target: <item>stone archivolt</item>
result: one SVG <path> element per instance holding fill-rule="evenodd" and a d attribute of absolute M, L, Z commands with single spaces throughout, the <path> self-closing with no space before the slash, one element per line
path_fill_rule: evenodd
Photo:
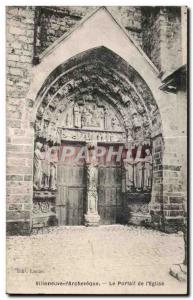
<path fill-rule="evenodd" d="M 99 121 L 98 126 L 94 126 L 94 123 L 85 126 L 83 112 L 87 113 L 89 117 L 89 106 L 94 105 L 97 109 L 95 114 L 106 113 L 101 110 L 105 110 L 109 120 L 111 117 L 111 125 L 109 130 L 118 131 L 114 127 L 120 126 L 121 130 L 125 132 L 130 140 L 145 140 L 161 132 L 161 122 L 157 106 L 149 89 L 143 80 L 134 69 L 124 63 L 116 54 L 101 46 L 101 49 L 93 49 L 82 54 L 81 59 L 81 65 L 75 58 L 71 61 L 62 66 L 51 75 L 50 83 L 39 95 L 39 100 L 40 104 L 37 111 L 36 125 L 36 129 L 37 136 L 43 136 L 47 141 L 46 131 L 53 127 L 51 124 L 55 123 L 55 128 L 89 128 L 101 130 L 108 130 L 105 127 L 105 115 L 103 119 L 104 127 L 103 129 Z M 117 117 L 111 116 L 110 110 Z M 98 120 L 95 115 L 93 122 Z M 61 125 L 61 119 L 65 120 Z M 76 119 L 75 123 L 73 119 Z"/>
<path fill-rule="evenodd" d="M 57 133 L 57 128 L 77 128 L 105 130 L 116 131 L 125 131 L 134 140 L 150 138 L 152 131 L 152 121 L 153 117 L 157 120 L 156 114 L 152 117 L 152 114 L 158 109 L 151 104 L 150 107 L 150 113 L 147 109 L 142 98 L 131 85 L 122 78 L 113 69 L 109 74 L 109 70 L 102 67 L 98 70 L 94 64 L 92 71 L 90 64 L 88 71 L 85 66 L 73 72 L 71 71 L 58 79 L 54 84 L 49 87 L 42 100 L 42 103 L 39 107 L 37 112 L 36 127 L 37 136 L 43 137 L 47 140 L 55 141 L 59 138 L 53 138 Z M 65 78 L 66 82 L 63 86 L 59 86 L 58 82 L 65 82 L 60 79 Z M 107 125 L 108 122 L 112 123 Z M 55 133 L 53 129 L 55 127 Z"/>

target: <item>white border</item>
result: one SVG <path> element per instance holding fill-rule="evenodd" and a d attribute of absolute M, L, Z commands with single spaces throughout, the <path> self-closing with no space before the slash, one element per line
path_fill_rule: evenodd
<path fill-rule="evenodd" d="M 5 204 L 5 157 L 6 153 L 5 148 L 5 82 L 5 6 L 10 5 L 16 6 L 19 5 L 28 5 L 32 6 L 37 5 L 45 6 L 43 5 L 74 6 L 82 6 L 86 5 L 95 6 L 101 5 L 110 6 L 188 6 L 191 10 L 193 6 L 193 1 L 189 0 L 184 1 L 180 0 L 164 0 L 160 1 L 152 0 L 147 1 L 147 0 L 103 0 L 104 1 L 96 0 L 51 0 L 41 0 L 41 2 L 36 0 L 27 1 L 21 0 L 2 0 L 0 3 L 1 37 L 0 50 L 0 89 L 1 93 L 0 102 L 0 138 L 1 142 L 0 153 L 1 162 L 0 167 L 0 191 L 1 195 L 0 218 L 1 233 L 0 236 L 0 263 L 1 261 L 0 270 L 0 300 L 8 299 L 8 297 L 5 293 L 5 213 L 6 209 Z M 191 120 L 190 125 L 190 133 L 193 129 L 193 125 Z M 190 86 L 193 86 L 193 77 L 191 76 Z M 190 156 L 192 153 L 192 140 L 190 146 Z M 191 116 L 193 111 L 193 105 L 190 106 Z M 192 39 L 190 42 L 190 49 L 192 49 Z M 191 160 L 190 169 L 191 171 L 193 164 Z M 190 99 L 192 99 L 192 93 L 190 89 Z M 190 195 L 192 195 L 192 185 L 191 184 Z M 190 31 L 192 31 L 192 21 L 190 27 Z M 53 295 L 52 299 L 57 299 L 57 297 Z M 36 299 L 41 299 L 41 296 L 37 296 Z M 29 297 L 25 296 L 21 299 L 26 299 Z M 135 299 L 141 297 L 129 297 Z M 164 297 L 164 299 L 172 299 L 168 297 Z M 192 222 L 190 230 L 192 233 Z M 190 286 L 190 291 L 192 290 L 192 286 Z M 190 54 L 190 62 L 191 60 L 191 52 Z M 13 298 L 21 298 L 20 296 Z M 191 66 L 189 66 L 191 71 Z M 191 253 L 192 256 L 192 250 Z"/>
<path fill-rule="evenodd" d="M 164 0 L 160 1 L 152 0 L 146 1 L 148 0 L 118 0 L 120 1 L 114 0 L 64 0 L 66 1 L 60 0 L 41 0 L 41 2 L 36 0 L 32 0 L 29 2 L 27 2 L 23 0 L 7 0 L 3 2 L 6 4 L 4 5 L 11 5 L 15 6 L 20 5 L 28 5 L 28 6 L 39 5 L 43 6 L 46 5 L 54 6 L 58 5 L 59 6 L 183 6 L 187 5 L 190 6 L 191 4 L 191 0 L 181 1 L 183 0 L 169 0 L 171 1 Z"/>

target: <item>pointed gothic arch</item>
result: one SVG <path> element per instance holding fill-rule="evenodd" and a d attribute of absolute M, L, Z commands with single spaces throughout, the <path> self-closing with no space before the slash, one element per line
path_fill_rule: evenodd
<path fill-rule="evenodd" d="M 127 206 L 131 208 L 137 198 L 139 208 L 143 208 L 143 212 L 147 212 L 152 190 L 152 174 L 147 191 L 144 177 L 147 172 L 151 173 L 152 164 L 147 163 L 149 170 L 145 171 L 145 149 L 153 150 L 153 140 L 162 134 L 160 113 L 155 100 L 147 84 L 134 68 L 112 51 L 102 46 L 85 51 L 71 58 L 53 70 L 44 83 L 37 96 L 34 108 L 35 123 L 35 144 L 40 142 L 45 145 L 49 145 L 52 149 L 57 145 L 62 145 L 72 143 L 116 144 L 123 144 L 130 157 L 134 160 L 141 158 L 144 162 L 137 165 L 128 163 L 128 168 L 123 170 L 123 165 L 117 169 L 122 179 L 122 184 L 119 200 L 124 198 L 124 202 L 117 209 L 120 213 L 109 220 L 103 215 L 103 222 L 116 222 L 124 219 L 128 212 Z M 61 187 L 60 177 L 64 172 L 59 164 L 59 176 L 54 185 L 57 192 L 56 200 L 57 216 L 60 224 L 69 224 L 65 216 L 72 213 L 64 210 L 65 204 L 63 199 L 66 197 L 63 191 L 67 189 L 69 194 L 68 182 L 58 193 L 58 179 Z M 84 211 L 82 207 L 80 215 L 76 215 L 76 221 L 70 220 L 71 224 L 82 224 Z M 106 196 L 98 196 L 97 187 L 95 193 L 102 206 L 99 210 L 101 216 L 104 209 L 103 202 Z M 44 183 L 44 189 L 48 192 L 53 186 L 52 181 Z M 82 200 L 88 188 L 83 184 L 77 188 L 82 190 Z M 40 189 L 35 185 L 34 198 L 35 200 Z M 83 174 L 83 168 L 78 169 L 76 165 L 75 169 Z M 98 222 L 98 216 L 95 221 L 86 221 L 93 223 Z M 74 195 L 80 192 L 74 189 Z M 121 182 L 117 183 L 116 192 Z M 81 205 L 85 208 L 85 200 Z M 68 170 L 67 164 L 63 169 Z M 51 191 L 53 198 L 55 191 Z"/>
<path fill-rule="evenodd" d="M 153 135 L 157 135 L 161 133 L 161 121 L 158 107 L 150 89 L 138 72 L 120 57 L 110 50 L 105 47 L 99 47 L 85 51 L 75 56 L 56 68 L 48 77 L 39 91 L 36 100 L 34 108 L 34 117 L 42 119 L 42 115 L 47 115 L 47 119 L 50 118 L 49 122 L 55 122 L 59 119 L 59 115 L 64 111 L 67 104 L 72 101 L 84 101 L 85 97 L 99 94 L 104 96 L 104 100 L 110 104 L 120 115 L 126 127 L 131 126 L 131 114 L 136 114 L 141 116 L 141 122 L 144 128 L 148 128 L 147 137 Z M 98 98 L 97 103 L 101 104 Z"/>

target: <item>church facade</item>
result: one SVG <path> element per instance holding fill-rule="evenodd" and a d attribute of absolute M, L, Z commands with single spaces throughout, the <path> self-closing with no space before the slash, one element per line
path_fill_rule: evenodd
<path fill-rule="evenodd" d="M 7 230 L 9 234 L 29 234 L 36 229 L 59 225 L 80 225 L 93 226 L 113 224 L 133 224 L 153 227 L 165 231 L 175 231 L 183 224 L 187 208 L 187 115 L 186 68 L 187 8 L 103 7 L 7 7 Z"/>

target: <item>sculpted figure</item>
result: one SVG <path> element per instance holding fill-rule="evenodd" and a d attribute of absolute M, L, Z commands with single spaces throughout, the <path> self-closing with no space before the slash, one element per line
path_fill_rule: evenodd
<path fill-rule="evenodd" d="M 75 103 L 74 108 L 74 126 L 79 128 L 80 126 L 80 114 L 79 107 L 77 103 Z"/>
<path fill-rule="evenodd" d="M 87 185 L 89 188 L 90 189 L 95 189 L 97 188 L 98 176 L 98 171 L 96 167 L 97 167 L 96 165 L 88 164 L 87 173 Z"/>
<path fill-rule="evenodd" d="M 48 130 L 48 140 L 53 141 L 55 144 L 56 140 L 56 127 L 55 123 L 51 122 L 49 125 Z"/>
<path fill-rule="evenodd" d="M 44 159 L 42 160 L 42 164 L 43 180 L 43 188 L 45 189 L 49 189 L 50 172 L 50 154 L 49 147 L 46 143 L 44 146 L 45 153 L 44 151 Z"/>
<path fill-rule="evenodd" d="M 134 129 L 142 127 L 141 126 L 141 122 L 138 115 L 136 114 L 138 113 L 133 113 L 132 117 L 133 127 Z"/>
<path fill-rule="evenodd" d="M 42 160 L 44 159 L 44 155 L 41 151 L 42 145 L 40 142 L 37 142 L 35 146 L 34 159 L 34 189 L 38 190 L 42 188 Z"/>
<path fill-rule="evenodd" d="M 132 188 L 134 184 L 133 179 L 133 173 L 134 161 L 132 157 L 131 150 L 129 150 L 127 155 L 127 159 L 124 159 L 124 165 L 126 172 L 126 189 L 127 191 L 131 191 Z"/>
<path fill-rule="evenodd" d="M 134 163 L 134 185 L 137 191 L 140 191 L 142 189 L 143 183 L 143 159 L 141 158 L 142 146 L 143 145 L 139 145 L 137 149 L 136 157 Z"/>
<path fill-rule="evenodd" d="M 137 191 L 140 191 L 142 189 L 143 185 L 143 175 L 142 177 L 143 171 L 143 160 L 139 159 L 139 160 L 135 162 L 134 175 L 135 173 L 134 177 L 134 181 L 135 185 Z"/>
<path fill-rule="evenodd" d="M 104 130 L 107 130 L 108 128 L 108 124 L 106 123 L 108 123 L 107 119 L 108 121 L 108 112 L 106 108 L 105 107 L 104 114 Z"/>
<path fill-rule="evenodd" d="M 111 120 L 111 124 L 113 131 L 115 129 L 116 121 L 117 120 L 113 117 Z"/>
<path fill-rule="evenodd" d="M 54 149 L 54 147 L 51 151 L 50 168 L 50 189 L 52 190 L 56 190 L 56 184 L 57 178 L 56 180 L 57 170 L 57 163 L 58 159 L 57 154 L 57 149 Z"/>
<path fill-rule="evenodd" d="M 97 188 L 98 174 L 98 170 L 97 166 L 91 165 L 93 164 L 88 164 L 87 167 L 87 180 L 88 202 L 88 208 L 90 212 L 94 212 L 96 211 L 97 199 Z"/>
<path fill-rule="evenodd" d="M 43 132 L 42 136 L 47 139 L 48 137 L 48 131 L 49 121 L 45 120 L 44 119 L 43 128 Z"/>
<path fill-rule="evenodd" d="M 86 108 L 84 107 L 82 112 L 81 119 L 81 127 L 87 126 L 86 125 Z"/>
<path fill-rule="evenodd" d="M 66 127 L 70 126 L 69 125 L 69 116 L 67 112 L 66 119 Z"/>
<path fill-rule="evenodd" d="M 87 192 L 88 206 L 88 210 L 93 213 L 97 211 L 97 205 L 98 197 L 97 193 L 98 173 L 98 165 L 97 160 L 94 153 L 95 149 L 96 151 L 95 144 L 89 143 L 87 146 L 88 151 L 87 156 Z"/>
<path fill-rule="evenodd" d="M 36 120 L 35 125 L 35 127 L 36 135 L 40 137 L 41 135 L 41 121 L 40 120 Z"/>
<path fill-rule="evenodd" d="M 145 151 L 146 155 L 144 161 L 144 189 L 147 190 L 151 188 L 152 171 L 152 157 L 151 153 L 149 149 L 146 149 Z"/>

